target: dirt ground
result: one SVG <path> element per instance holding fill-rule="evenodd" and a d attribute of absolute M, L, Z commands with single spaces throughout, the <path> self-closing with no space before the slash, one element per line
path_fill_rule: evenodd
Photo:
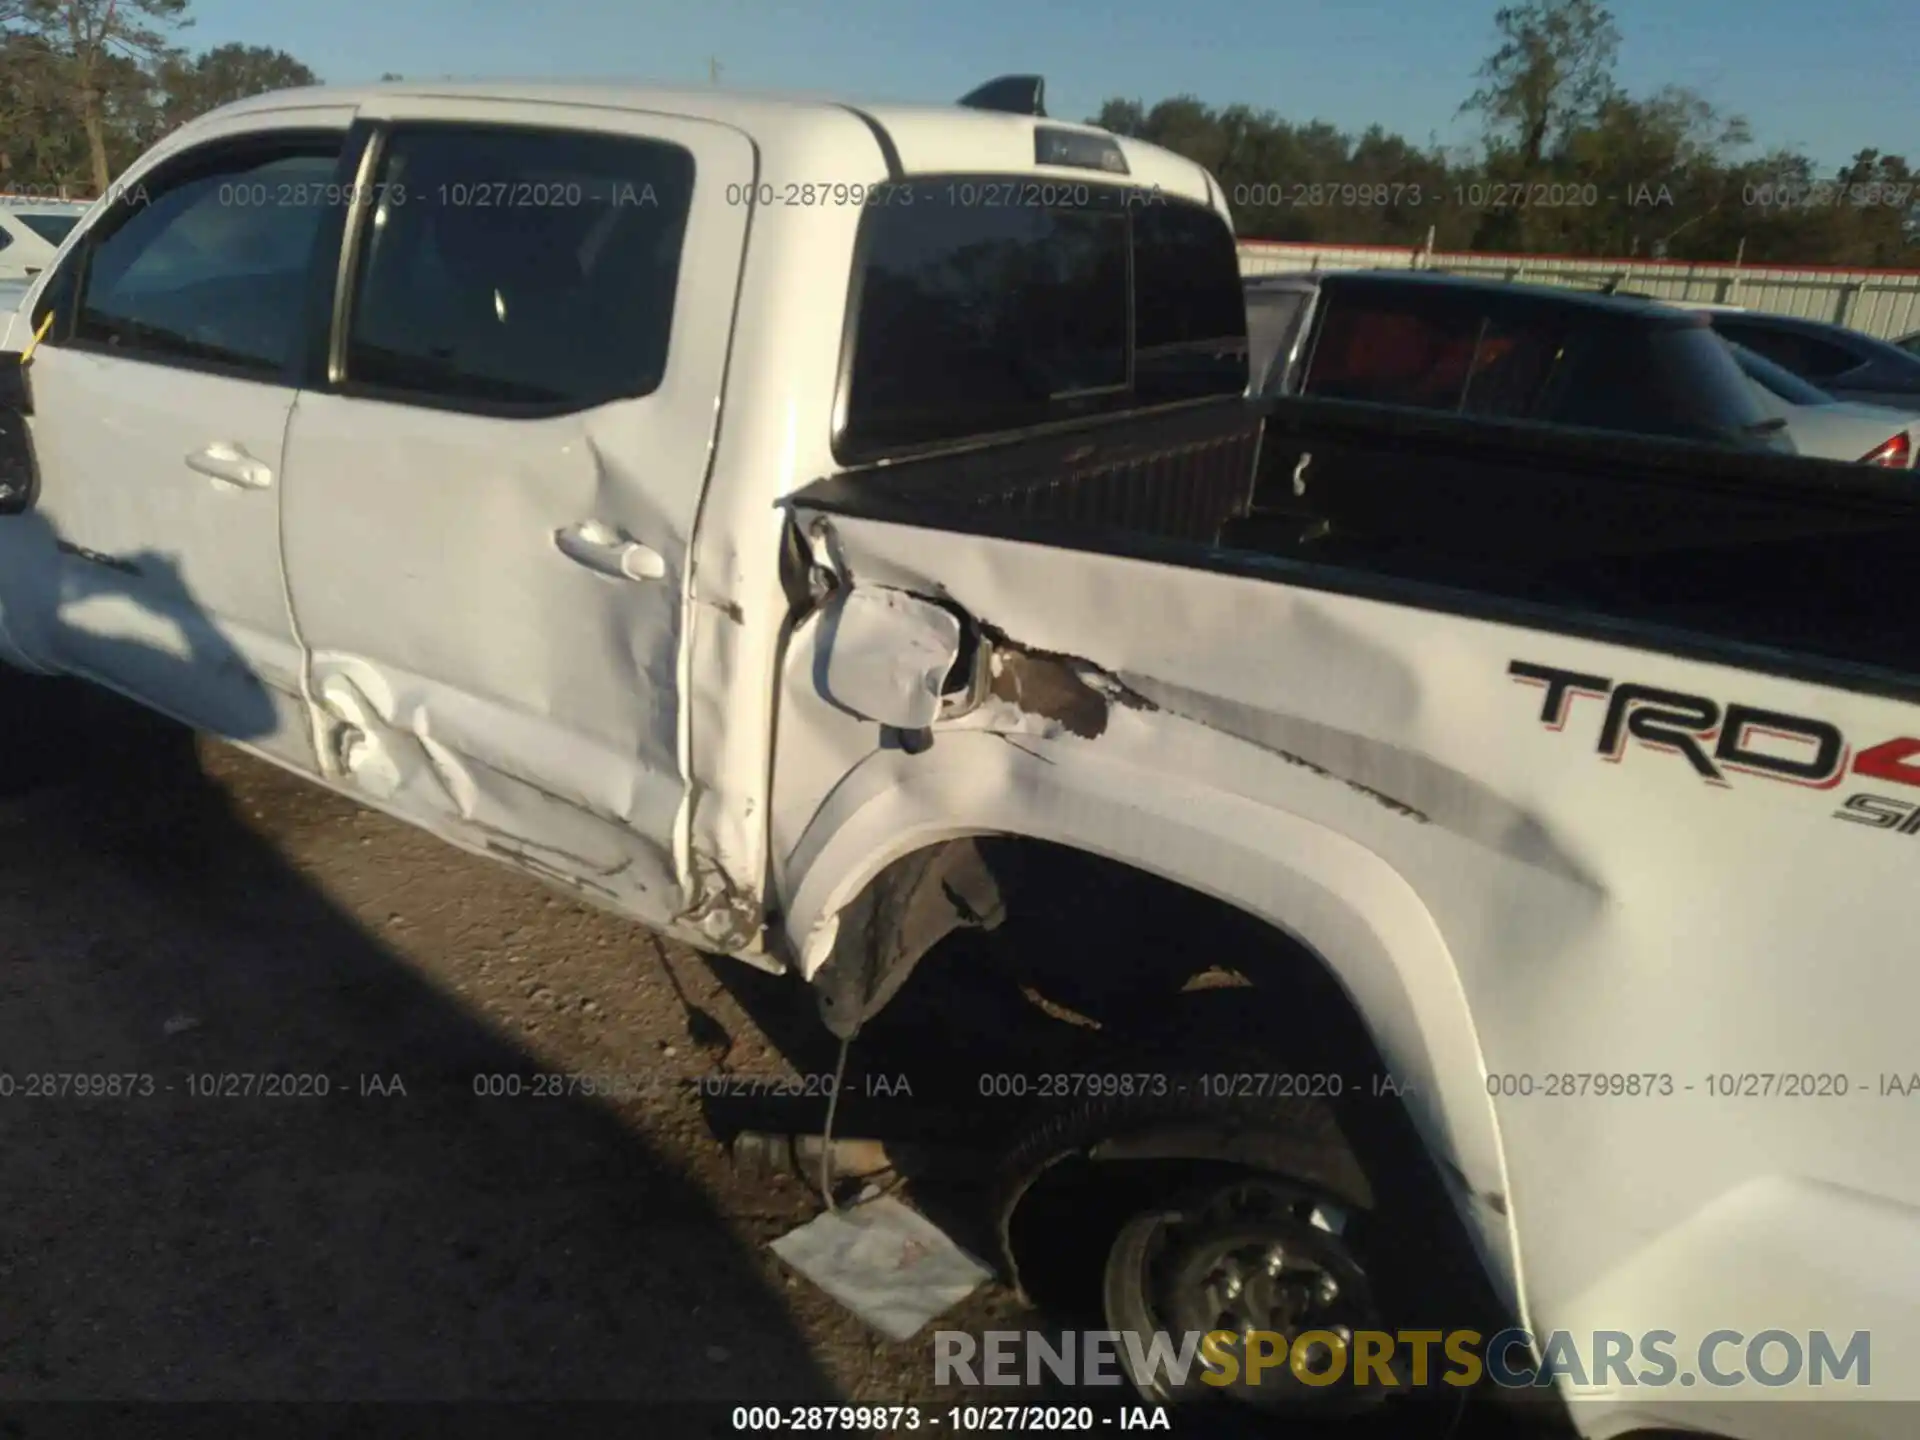
<path fill-rule="evenodd" d="M 699 957 L 211 742 L 157 728 L 130 738 L 157 758 L 104 780 L 74 780 L 0 803 L 0 1074 L 0 1267 L 0 1399 L 202 1400 L 589 1399 L 898 1404 L 954 1397 L 933 1386 L 932 1337 L 891 1344 L 776 1260 L 765 1244 L 820 1208 L 806 1183 L 737 1177 L 714 1133 L 712 1091 L 746 1088 L 732 1076 L 798 1074 L 768 1043 L 739 992 L 803 1022 L 803 999 L 788 982 Z M 476 1076 L 531 1077 L 543 1070 L 620 1077 L 638 1093 L 624 1099 L 478 1095 Z M 124 1075 L 127 1095 L 30 1097 L 30 1076 Z M 943 1323 L 976 1328 L 1019 1324 L 1016 1301 L 990 1286 Z M 302 1096 L 231 1095 L 197 1077 L 267 1073 L 304 1078 Z M 817 1112 L 811 1098 L 787 1102 L 796 1129 Z"/>
<path fill-rule="evenodd" d="M 739 1125 L 817 1131 L 821 1096 L 739 1098 L 748 1078 L 830 1074 L 837 1055 L 798 983 L 691 953 L 212 742 L 114 710 L 101 773 L 71 776 L 0 807 L 0 1437 L 40 1440 L 48 1426 L 9 1420 L 8 1408 L 43 1401 L 616 1401 L 656 1407 L 511 1433 L 729 1434 L 725 1405 L 1004 1403 L 1021 1395 L 936 1385 L 931 1325 L 909 1343 L 890 1343 L 774 1257 L 766 1244 L 820 1209 L 809 1183 L 736 1174 L 721 1138 Z M 843 1110 L 841 1133 L 885 1133 L 887 1121 L 969 1098 L 955 1063 L 1005 1020 L 936 1009 L 914 1020 L 849 1070 Z M 558 1073 L 621 1078 L 629 1098 L 482 1094 L 488 1079 Z M 1040 1324 L 1006 1288 L 991 1282 L 935 1325 L 979 1331 Z M 233 1094 L 210 1076 L 291 1076 L 300 1095 Z M 65 1076 L 120 1076 L 118 1095 L 57 1094 Z M 953 1215 L 968 1210 L 964 1179 L 939 1191 Z M 479 1433 L 442 1415 L 418 1433 Z M 991 1259 L 990 1238 L 958 1226 L 958 1238 Z M 103 1434 L 93 1415 L 61 1433 Z M 245 1433 L 286 1434 L 281 1415 Z"/>

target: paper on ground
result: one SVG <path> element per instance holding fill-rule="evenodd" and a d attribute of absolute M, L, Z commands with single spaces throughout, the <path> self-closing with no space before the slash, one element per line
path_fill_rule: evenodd
<path fill-rule="evenodd" d="M 892 1340 L 908 1340 L 933 1318 L 963 1300 L 992 1275 L 990 1269 L 956 1245 L 930 1221 L 889 1195 L 838 1212 L 828 1211 L 770 1243 L 774 1254 Z"/>

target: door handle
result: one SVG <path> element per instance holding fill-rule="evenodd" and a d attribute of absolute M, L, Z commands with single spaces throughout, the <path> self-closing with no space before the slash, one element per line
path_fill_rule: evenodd
<path fill-rule="evenodd" d="M 185 462 L 190 469 L 224 484 L 246 489 L 264 489 L 271 485 L 273 474 L 271 468 L 246 454 L 243 448 L 227 442 L 214 442 L 187 456 Z"/>
<path fill-rule="evenodd" d="M 597 572 L 617 578 L 636 580 L 656 580 L 665 577 L 666 565 L 663 557 L 651 548 L 598 521 L 586 521 L 555 532 L 554 541 L 561 553 L 571 560 Z"/>

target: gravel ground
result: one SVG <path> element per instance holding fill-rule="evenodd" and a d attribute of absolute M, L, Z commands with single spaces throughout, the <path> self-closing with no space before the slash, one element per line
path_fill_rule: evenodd
<path fill-rule="evenodd" d="M 897 1404 L 955 1398 L 933 1387 L 932 1340 L 890 1344 L 772 1257 L 765 1244 L 819 1209 L 805 1183 L 736 1177 L 693 1080 L 797 1073 L 766 1041 L 741 994 L 800 1024 L 804 999 L 785 981 L 692 954 L 237 753 L 157 727 L 133 726 L 125 743 L 145 757 L 129 774 L 58 785 L 0 804 L 0 1072 L 11 1078 L 0 1121 L 0 1399 L 349 1400 L 538 1398 Z M 480 1097 L 473 1077 L 546 1071 L 636 1077 L 633 1099 Z M 326 1096 L 210 1095 L 197 1076 L 266 1074 L 299 1077 Z M 27 1096 L 42 1074 L 127 1076 L 122 1097 Z M 989 1287 L 950 1318 L 967 1327 L 1020 1324 L 1012 1297 Z"/>
<path fill-rule="evenodd" d="M 1050 1398 L 936 1386 L 932 1334 L 892 1344 L 774 1258 L 766 1244 L 820 1209 L 809 1182 L 735 1174 L 720 1138 L 738 1127 L 817 1131 L 825 1100 L 738 1095 L 763 1080 L 831 1074 L 837 1054 L 797 983 L 691 953 L 222 746 L 113 707 L 82 734 L 107 765 L 0 805 L 0 1440 L 38 1440 L 50 1431 L 44 1401 L 588 1401 L 903 1406 Z M 978 1124 L 988 1035 L 1016 1069 L 1062 1024 L 1017 996 L 993 1013 L 956 1010 L 950 988 L 908 986 L 878 1039 L 862 1037 L 842 1090 L 840 1134 L 884 1134 L 938 1113 L 943 1097 Z M 530 1419 L 505 1433 L 712 1434 L 718 1406 L 572 1418 L 560 1431 Z M 477 1094 L 475 1077 L 620 1076 L 636 1093 L 621 1099 Z M 1040 1324 L 1008 1290 L 990 1283 L 938 1324 L 977 1332 Z M 971 1199 L 964 1178 L 914 1196 L 978 1254 L 991 1242 L 959 1221 Z M 298 1094 L 232 1093 L 246 1076 L 278 1076 Z M 471 1412 L 454 1428 L 443 1412 L 413 1434 L 479 1433 Z M 232 1433 L 288 1434 L 282 1411 Z M 59 1434 L 105 1434 L 94 1409 Z M 75 1082 L 124 1094 L 71 1094 Z"/>

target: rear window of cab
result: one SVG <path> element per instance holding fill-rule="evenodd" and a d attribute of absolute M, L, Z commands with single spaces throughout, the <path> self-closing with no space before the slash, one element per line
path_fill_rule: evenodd
<path fill-rule="evenodd" d="M 1083 182 L 1037 188 L 993 177 L 941 176 L 911 181 L 911 203 L 896 201 L 866 211 L 857 248 L 850 363 L 842 380 L 844 415 L 834 450 L 844 464 L 890 458 L 1086 416 L 1244 393 L 1247 383 L 1246 317 L 1235 240 L 1225 220 L 1208 208 L 1135 187 Z"/>

